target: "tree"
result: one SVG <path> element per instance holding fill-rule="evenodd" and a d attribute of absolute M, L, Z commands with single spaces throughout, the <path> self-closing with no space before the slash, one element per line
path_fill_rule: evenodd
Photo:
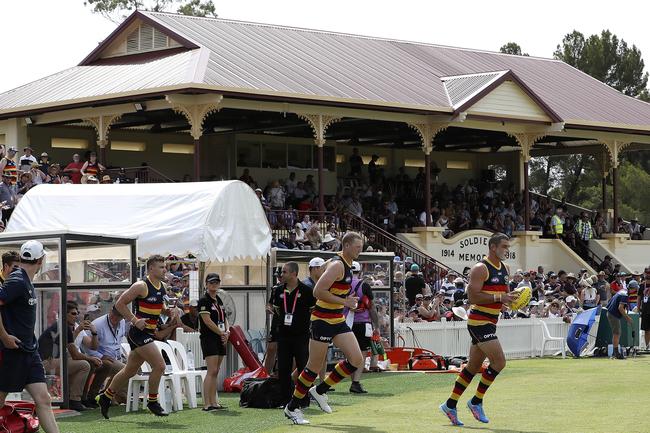
<path fill-rule="evenodd" d="M 112 0 L 85 0 L 84 5 L 90 7 L 93 13 L 98 13 L 112 21 L 118 23 L 134 10 L 144 10 L 158 12 L 172 11 L 175 6 L 178 5 L 176 12 L 187 15 L 200 16 L 212 16 L 216 17 L 216 9 L 212 0 Z"/>
<path fill-rule="evenodd" d="M 514 42 L 508 42 L 500 48 L 500 52 L 502 53 L 516 55 L 524 56 L 528 56 L 530 55 L 526 53 L 522 53 L 522 49 L 521 49 L 520 45 Z"/>
<path fill-rule="evenodd" d="M 634 44 L 630 48 L 627 43 L 613 34 L 608 30 L 603 30 L 600 35 L 592 35 L 588 38 L 576 30 L 565 36 L 554 53 L 554 57 L 570 65 L 615 88 L 628 96 L 649 98 L 647 87 L 648 81 L 648 73 L 644 71 L 644 62 L 639 49 Z"/>

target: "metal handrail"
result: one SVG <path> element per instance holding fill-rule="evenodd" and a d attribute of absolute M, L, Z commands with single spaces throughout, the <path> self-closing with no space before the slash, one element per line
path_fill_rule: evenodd
<path fill-rule="evenodd" d="M 272 229 L 273 234 L 276 235 L 276 239 L 288 238 L 290 233 L 293 231 L 295 224 L 303 220 L 305 215 L 309 216 L 311 222 L 317 224 L 321 235 L 325 234 L 329 224 L 335 224 L 337 232 L 339 231 L 338 216 L 333 212 L 327 211 L 321 212 L 317 210 L 280 209 L 273 209 L 266 212 L 269 223 Z"/>
<path fill-rule="evenodd" d="M 419 249 L 410 245 L 378 226 L 360 217 L 348 213 L 350 220 L 351 228 L 361 233 L 367 237 L 370 233 L 374 233 L 376 242 L 389 251 L 393 251 L 395 254 L 403 259 L 410 257 L 421 266 L 421 270 L 426 283 L 433 284 L 440 279 L 441 273 L 448 273 L 453 272 L 462 277 L 462 274 L 435 259 Z"/>
<path fill-rule="evenodd" d="M 105 170 L 101 173 L 110 175 L 113 181 L 115 180 L 120 173 L 120 170 L 124 170 L 125 175 L 135 183 L 172 183 L 176 181 L 166 175 L 151 166 L 140 166 L 134 167 L 113 168 Z"/>

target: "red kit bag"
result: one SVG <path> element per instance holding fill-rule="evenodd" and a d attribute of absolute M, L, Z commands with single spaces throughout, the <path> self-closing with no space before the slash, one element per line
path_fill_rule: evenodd
<path fill-rule="evenodd" d="M 6 401 L 4 406 L 0 409 L 0 433 L 34 433 L 39 431 L 39 421 L 35 413 L 35 403 L 27 401 Z"/>

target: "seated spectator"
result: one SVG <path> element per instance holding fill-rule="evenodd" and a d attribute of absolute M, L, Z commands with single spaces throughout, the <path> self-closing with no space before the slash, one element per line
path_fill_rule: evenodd
<path fill-rule="evenodd" d="M 59 184 L 63 183 L 62 179 L 61 178 L 61 172 L 60 165 L 56 163 L 52 163 L 54 164 L 49 165 L 46 179 L 47 183 L 52 184 Z"/>
<path fill-rule="evenodd" d="M 323 241 L 317 224 L 313 224 L 305 233 L 306 242 L 306 246 L 309 245 L 310 249 L 315 250 L 319 249 Z"/>
<path fill-rule="evenodd" d="M 561 306 L 560 302 L 558 300 L 554 300 L 544 308 L 542 315 L 543 318 L 558 318 L 562 317 L 562 313 Z"/>
<path fill-rule="evenodd" d="M 31 179 L 31 173 L 27 172 L 21 174 L 19 180 L 16 185 L 17 195 L 19 199 L 30 190 L 34 185 Z"/>
<path fill-rule="evenodd" d="M 124 368 L 124 364 L 121 360 L 121 342 L 126 337 L 127 329 L 127 324 L 117 309 L 112 306 L 109 312 L 95 319 L 92 323 L 95 329 L 96 337 L 96 344 L 92 338 L 89 342 L 84 339 L 84 345 L 88 354 L 101 359 L 102 363 L 94 372 L 94 377 L 89 387 L 86 401 L 84 405 L 92 407 L 96 407 L 95 398 L 104 387 L 104 383 L 109 383 L 113 376 Z M 115 401 L 118 403 L 126 402 L 126 389 L 117 390 Z"/>
<path fill-rule="evenodd" d="M 99 358 L 83 354 L 75 343 L 77 337 L 85 326 L 93 333 L 97 333 L 94 325 L 82 326 L 76 326 L 79 314 L 77 302 L 68 301 L 66 306 L 65 329 L 67 333 L 67 344 L 66 349 L 70 404 L 70 408 L 77 411 L 83 411 L 88 408 L 81 401 L 87 401 L 84 391 L 91 369 L 91 362 L 95 369 L 101 366 L 102 362 Z M 44 362 L 45 369 L 60 376 L 60 358 L 62 354 L 58 347 L 59 337 L 58 322 L 55 321 L 53 325 L 46 329 L 39 338 L 39 352 Z"/>
<path fill-rule="evenodd" d="M 612 296 L 621 290 L 622 290 L 626 288 L 626 284 L 624 280 L 625 274 L 624 272 L 617 272 L 615 275 L 615 279 L 610 285 L 611 294 Z"/>
<path fill-rule="evenodd" d="M 421 305 L 417 307 L 418 317 L 424 321 L 430 322 L 440 320 L 440 316 L 438 310 L 440 302 L 441 297 L 436 297 L 435 302 L 432 302 L 433 297 L 431 295 L 427 295 L 422 297 L 423 301 Z"/>
<path fill-rule="evenodd" d="M 321 244 L 319 249 L 325 251 L 330 251 L 335 252 L 340 250 L 341 244 L 340 240 L 339 240 L 330 233 L 326 233 Z"/>
<path fill-rule="evenodd" d="M 364 251 L 368 251 L 367 247 L 372 247 L 373 252 L 374 251 L 386 251 L 386 248 L 384 247 L 376 241 L 376 234 L 371 232 L 368 236 L 366 242 L 364 246 Z"/>
<path fill-rule="evenodd" d="M 440 227 L 446 229 L 442 232 L 443 237 L 447 238 L 454 235 L 453 231 L 449 229 L 448 224 L 449 226 L 449 220 L 446 215 L 446 211 L 443 209 L 440 216 L 436 222 L 435 226 Z"/>
<path fill-rule="evenodd" d="M 101 179 L 101 184 L 111 184 L 113 183 L 111 179 L 110 175 L 103 175 Z"/>
<path fill-rule="evenodd" d="M 642 240 L 643 238 L 642 232 L 642 228 L 638 221 L 637 217 L 631 219 L 630 223 L 628 226 L 628 232 L 632 240 Z"/>
<path fill-rule="evenodd" d="M 577 288 L 577 278 L 572 272 L 566 275 L 566 280 L 562 286 L 560 293 L 560 295 L 563 299 L 569 296 L 577 296 L 578 293 Z"/>
<path fill-rule="evenodd" d="M 596 289 L 590 285 L 591 279 L 580 281 L 581 290 L 579 298 L 580 304 L 583 310 L 587 310 L 596 307 L 600 302 L 600 297 Z"/>
<path fill-rule="evenodd" d="M 182 315 L 181 320 L 182 324 L 182 328 L 184 332 L 198 332 L 199 326 L 198 301 L 193 299 L 190 304 L 189 312 Z"/>

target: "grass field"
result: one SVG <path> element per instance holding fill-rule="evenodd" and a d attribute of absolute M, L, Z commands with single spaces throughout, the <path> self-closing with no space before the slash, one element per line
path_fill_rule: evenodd
<path fill-rule="evenodd" d="M 166 418 L 156 418 L 144 412 L 126 414 L 122 408 L 111 408 L 111 420 L 102 420 L 98 410 L 88 411 L 81 415 L 60 420 L 61 432 L 73 433 L 225 432 L 229 433 L 280 432 L 317 432 L 376 433 L 457 432 L 461 430 L 506 433 L 526 432 L 531 433 L 643 433 L 649 431 L 650 408 L 647 401 L 650 384 L 650 356 L 622 361 L 605 359 L 543 359 L 511 361 L 486 394 L 485 403 L 486 414 L 491 418 L 490 424 L 481 424 L 472 418 L 465 406 L 466 400 L 472 396 L 478 382 L 476 377 L 459 402 L 459 418 L 466 423 L 465 427 L 452 427 L 438 409 L 438 405 L 448 397 L 455 375 L 449 374 L 387 373 L 364 375 L 363 382 L 369 394 L 361 396 L 348 394 L 349 381 L 343 382 L 329 398 L 335 413 L 327 415 L 312 407 L 304 412 L 312 424 L 304 427 L 291 425 L 280 410 L 245 409 L 238 407 L 238 395 L 222 394 L 222 401 L 229 409 L 215 413 L 204 413 L 197 409 L 175 413 Z"/>

